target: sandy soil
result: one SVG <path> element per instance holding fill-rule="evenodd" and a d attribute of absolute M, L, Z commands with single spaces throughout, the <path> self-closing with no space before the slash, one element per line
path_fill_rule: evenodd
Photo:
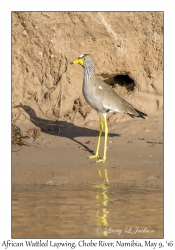
<path fill-rule="evenodd" d="M 96 111 L 90 109 L 82 94 L 82 86 L 83 70 L 80 65 L 70 65 L 69 63 L 74 60 L 80 55 L 85 53 L 90 54 L 94 57 L 96 74 L 110 85 L 114 87 L 117 93 L 140 110 L 146 113 L 153 115 L 158 112 L 162 112 L 163 102 L 163 12 L 55 12 L 12 12 L 12 95 L 13 103 L 12 107 L 13 117 L 19 119 L 19 123 L 24 121 L 19 116 L 19 110 L 15 109 L 15 106 L 20 104 L 27 105 L 35 109 L 36 115 L 44 117 L 40 109 L 52 119 L 61 119 L 73 122 L 78 120 L 80 126 L 84 126 L 84 122 L 91 122 L 94 116 L 96 121 Z M 120 91 L 124 85 L 129 91 Z M 125 77 L 128 77 L 132 83 L 126 81 Z M 121 79 L 117 78 L 119 75 Z"/>
<path fill-rule="evenodd" d="M 28 140 L 29 146 L 13 147 L 12 162 L 12 237 L 31 238 L 105 238 L 159 238 L 163 237 L 163 140 L 162 134 L 163 124 L 161 116 L 135 120 L 130 118 L 127 122 L 118 122 L 113 123 L 109 122 L 109 135 L 108 142 L 107 159 L 105 163 L 96 163 L 92 160 L 87 159 L 87 156 L 94 152 L 96 147 L 98 132 L 98 127 L 91 128 L 86 126 L 80 127 L 67 123 L 58 131 L 58 127 L 50 127 L 50 130 L 43 130 L 41 125 L 41 133 L 34 142 Z M 126 227 L 132 227 L 133 233 L 128 233 Z M 103 151 L 103 139 L 101 145 L 101 155 Z M 109 232 L 109 228 L 117 231 L 113 232 Z M 137 227 L 144 231 L 138 232 Z"/>

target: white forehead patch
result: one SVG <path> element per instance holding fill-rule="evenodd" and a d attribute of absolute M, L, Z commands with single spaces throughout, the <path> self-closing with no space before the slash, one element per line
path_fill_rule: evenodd
<path fill-rule="evenodd" d="M 99 84 L 98 89 L 103 89 L 102 86 L 101 87 Z"/>
<path fill-rule="evenodd" d="M 84 54 L 83 54 L 79 56 L 79 58 L 83 58 L 84 56 Z"/>

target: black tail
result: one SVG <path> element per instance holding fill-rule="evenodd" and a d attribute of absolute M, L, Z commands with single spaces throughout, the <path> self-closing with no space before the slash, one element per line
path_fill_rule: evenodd
<path fill-rule="evenodd" d="M 134 109 L 139 115 L 140 116 L 136 116 L 128 113 L 128 115 L 129 115 L 133 118 L 138 118 L 139 117 L 145 119 L 145 117 L 143 117 L 148 115 L 140 111 L 135 108 Z"/>

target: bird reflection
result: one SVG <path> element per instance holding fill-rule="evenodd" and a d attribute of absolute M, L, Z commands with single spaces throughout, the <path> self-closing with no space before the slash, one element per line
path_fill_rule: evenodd
<path fill-rule="evenodd" d="M 98 173 L 101 179 L 102 179 L 102 183 L 98 184 L 95 185 L 96 190 L 97 188 L 96 199 L 97 211 L 96 216 L 97 230 L 96 230 L 99 236 L 107 236 L 107 233 L 105 229 L 108 225 L 108 223 L 107 218 L 109 213 L 108 208 L 108 201 L 109 199 L 108 194 L 109 182 L 107 169 L 102 169 L 104 170 L 98 170 Z"/>

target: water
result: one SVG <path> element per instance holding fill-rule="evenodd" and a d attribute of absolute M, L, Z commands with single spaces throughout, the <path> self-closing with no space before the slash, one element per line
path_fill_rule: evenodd
<path fill-rule="evenodd" d="M 142 182 L 132 181 L 124 182 L 120 180 L 108 180 L 108 173 L 107 169 L 102 169 L 97 172 L 99 178 L 95 181 L 85 182 L 82 178 L 82 182 L 66 181 L 61 180 L 49 181 L 44 183 L 28 184 L 13 184 L 12 197 L 12 237 L 15 238 L 163 238 L 163 195 L 162 184 L 152 181 L 148 179 Z"/>

